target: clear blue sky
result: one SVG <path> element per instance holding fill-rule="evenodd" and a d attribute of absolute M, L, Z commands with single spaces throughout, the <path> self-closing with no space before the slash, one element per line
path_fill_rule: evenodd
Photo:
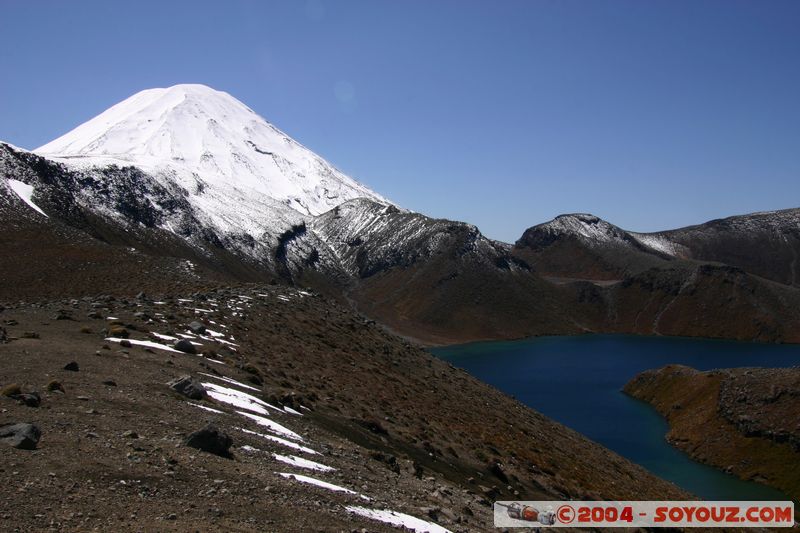
<path fill-rule="evenodd" d="M 566 212 L 592 212 L 627 229 L 645 231 L 671 228 L 731 214 L 800 206 L 800 2 L 759 0 L 567 1 L 303 1 L 152 2 L 3 0 L 0 13 L 0 139 L 34 149 L 141 89 L 184 83 L 203 83 L 231 93 L 273 123 L 345 171 L 401 205 L 430 215 L 473 222 L 491 237 L 513 242 L 526 227 Z"/>

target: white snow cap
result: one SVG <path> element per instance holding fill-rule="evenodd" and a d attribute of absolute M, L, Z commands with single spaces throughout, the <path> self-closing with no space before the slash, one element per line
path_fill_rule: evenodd
<path fill-rule="evenodd" d="M 231 95 L 200 84 L 183 84 L 171 87 L 144 90 L 117 104 L 66 134 L 34 151 L 40 155 L 61 159 L 65 162 L 90 166 L 113 164 L 137 166 L 145 170 L 175 175 L 186 188 L 198 194 L 207 186 L 212 195 L 216 188 L 233 189 L 246 198 L 248 194 L 268 196 L 305 215 L 318 215 L 350 199 L 364 197 L 388 204 L 386 199 L 355 181 L 269 123 Z"/>

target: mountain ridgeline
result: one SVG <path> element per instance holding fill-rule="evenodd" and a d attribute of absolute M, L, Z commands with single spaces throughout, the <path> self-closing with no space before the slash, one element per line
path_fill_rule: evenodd
<path fill-rule="evenodd" d="M 488 240 L 473 224 L 429 218 L 403 209 L 346 176 L 228 95 L 202 86 L 186 85 L 140 92 L 33 153 L 0 143 L 0 210 L 7 242 L 33 239 L 51 246 L 26 248 L 26 261 L 46 261 L 54 248 L 80 241 L 82 251 L 63 267 L 94 272 L 105 258 L 111 264 L 124 256 L 151 266 L 164 261 L 182 261 L 194 274 L 209 280 L 270 281 L 308 286 L 348 303 L 400 334 L 433 344 L 554 334 L 604 332 L 715 337 L 776 342 L 800 342 L 800 209 L 733 217 L 676 230 L 645 234 L 626 231 L 589 214 L 565 215 L 528 229 L 514 245 Z M 33 296 L 42 288 L 28 282 L 24 268 L 5 268 L 3 274 L 19 294 Z M 74 281 L 79 290 L 111 293 L 125 284 L 110 271 L 83 287 L 78 276 Z"/>

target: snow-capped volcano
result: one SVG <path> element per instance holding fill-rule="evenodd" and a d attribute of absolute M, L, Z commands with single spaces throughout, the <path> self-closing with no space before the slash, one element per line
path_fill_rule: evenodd
<path fill-rule="evenodd" d="M 202 204 L 211 215 L 224 215 L 231 205 L 218 205 L 218 199 L 255 200 L 265 197 L 279 202 L 305 215 L 318 215 L 350 199 L 364 197 L 388 204 L 384 198 L 340 172 L 327 162 L 276 128 L 232 96 L 203 85 L 187 84 L 141 91 L 57 139 L 35 150 L 38 154 L 59 160 L 71 166 L 98 167 L 110 165 L 135 166 L 149 173 L 172 178 Z"/>

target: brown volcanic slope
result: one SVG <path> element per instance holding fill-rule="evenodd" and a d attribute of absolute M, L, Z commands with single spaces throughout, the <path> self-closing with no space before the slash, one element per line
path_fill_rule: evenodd
<path fill-rule="evenodd" d="M 43 435 L 37 451 L 16 450 L 0 443 L 5 478 L 0 513 L 21 530 L 146 529 L 176 530 L 289 531 L 390 530 L 346 513 L 345 504 L 392 509 L 438 522 L 454 531 L 492 531 L 489 501 L 496 497 L 549 498 L 681 498 L 687 495 L 636 466 L 328 300 L 278 286 L 227 289 L 146 299 L 99 297 L 6 304 L 0 316 L 11 342 L 0 345 L 0 357 L 5 361 L 0 382 L 42 394 L 42 406 L 28 407 L 2 397 L 2 423 L 29 422 L 39 425 Z M 303 417 L 269 411 L 268 418 L 303 436 L 303 445 L 322 453 L 311 456 L 236 428 L 270 435 L 270 430 L 237 413 L 237 409 L 218 401 L 195 402 L 224 412 L 202 411 L 166 388 L 167 381 L 184 374 L 294 407 Z M 87 318 L 90 312 L 119 319 L 134 340 L 159 341 L 150 332 L 173 335 L 184 332 L 189 321 L 200 319 L 239 346 L 235 352 L 210 338 L 194 337 L 209 354 L 204 357 L 136 346 L 125 348 L 104 339 L 108 320 Z M 184 447 L 181 439 L 210 420 L 234 438 L 233 461 Z M 301 484 L 275 475 L 275 471 L 308 475 L 369 496 L 371 501 Z M 315 472 L 277 462 L 273 454 L 300 456 L 338 469 L 333 472 Z M 253 391 L 203 374 L 219 374 L 257 388 Z M 44 385 L 54 379 L 62 383 L 66 393 L 49 392 Z M 73 359 L 80 367 L 77 373 L 61 369 Z"/>
<path fill-rule="evenodd" d="M 701 372 L 685 366 L 674 365 L 643 372 L 630 381 L 623 389 L 626 393 L 650 403 L 668 420 L 670 427 L 667 440 L 696 459 L 728 471 L 744 479 L 759 481 L 782 490 L 796 502 L 800 501 L 800 427 L 797 416 L 800 411 L 800 369 L 741 368 Z"/>
<path fill-rule="evenodd" d="M 21 531 L 62 530 L 155 530 L 295 531 L 392 530 L 346 512 L 346 504 L 396 510 L 439 523 L 453 531 L 492 531 L 489 501 L 495 498 L 686 498 L 682 491 L 399 338 L 335 301 L 280 285 L 240 286 L 185 260 L 151 256 L 88 238 L 54 220 L 40 221 L 26 210 L 3 235 L 12 252 L 0 258 L 0 359 L 0 387 L 14 385 L 42 396 L 40 407 L 29 407 L 3 396 L 0 423 L 32 422 L 43 430 L 37 451 L 16 450 L 0 442 L 4 475 L 0 519 Z M 269 429 L 241 415 L 230 405 L 206 399 L 199 404 L 223 411 L 220 415 L 194 407 L 166 387 L 165 382 L 184 374 L 294 407 L 305 416 L 270 412 L 270 418 L 303 436 L 304 444 L 322 455 L 307 455 L 237 428 L 269 434 Z M 129 331 L 131 340 L 162 341 L 149 333 L 184 334 L 189 321 L 200 319 L 238 345 L 237 352 L 211 338 L 194 337 L 210 357 L 176 354 L 163 348 L 123 347 L 105 339 L 112 316 Z M 184 437 L 211 420 L 234 438 L 233 459 L 224 459 L 182 446 Z M 275 472 L 306 474 L 369 496 L 371 501 L 306 485 Z M 298 455 L 338 469 L 332 472 L 314 472 L 279 462 L 272 454 Z M 256 392 L 200 373 L 223 375 L 257 388 Z M 62 383 L 66 393 L 50 391 L 45 386 L 54 378 Z M 70 360 L 79 363 L 78 373 L 62 369 Z M 139 290 L 158 297 L 133 297 Z"/>
<path fill-rule="evenodd" d="M 584 318 L 594 331 L 644 334 L 711 337 L 768 342 L 800 342 L 800 291 L 795 288 L 768 281 L 736 268 L 722 265 L 696 263 L 691 265 L 679 264 L 666 268 L 650 269 L 607 287 L 601 287 L 585 282 L 572 285 L 578 290 L 576 316 Z"/>
<path fill-rule="evenodd" d="M 189 290 L 206 286 L 211 282 L 232 279 L 216 271 L 201 267 L 191 261 L 145 253 L 123 245 L 113 245 L 100 241 L 53 218 L 46 219 L 25 213 L 24 215 L 1 216 L 0 247 L 4 252 L 0 262 L 0 298 L 7 300 L 20 298 L 94 294 L 137 294 L 145 285 L 151 290 Z M 0 215 L 7 214 L 0 205 Z"/>

